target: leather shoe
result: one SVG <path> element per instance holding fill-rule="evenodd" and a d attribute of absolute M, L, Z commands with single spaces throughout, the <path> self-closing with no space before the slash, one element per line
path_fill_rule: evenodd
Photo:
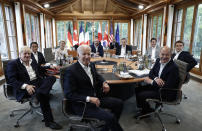
<path fill-rule="evenodd" d="M 62 126 L 58 124 L 55 122 L 45 122 L 45 126 L 50 128 L 53 129 L 58 130 L 62 129 Z"/>

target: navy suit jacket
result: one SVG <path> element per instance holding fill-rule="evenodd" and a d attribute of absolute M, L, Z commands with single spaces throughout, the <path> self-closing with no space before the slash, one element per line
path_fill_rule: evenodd
<path fill-rule="evenodd" d="M 103 47 L 99 42 L 98 48 L 99 56 L 103 57 L 104 54 Z M 90 46 L 91 48 L 91 52 L 96 53 L 96 49 L 94 45 L 94 43 Z"/>
<path fill-rule="evenodd" d="M 116 55 L 120 55 L 121 53 L 122 44 L 121 46 L 120 44 L 119 48 L 116 49 Z M 130 45 L 126 45 L 126 53 L 129 51 L 131 51 L 131 55 L 132 53 L 132 47 Z"/>
<path fill-rule="evenodd" d="M 93 78 L 93 86 L 92 84 L 89 77 L 86 73 L 84 69 L 82 67 L 79 62 L 78 62 L 68 67 L 64 75 L 64 94 L 67 99 L 73 100 L 86 102 L 86 98 L 87 96 L 96 97 L 100 98 L 103 97 L 103 92 L 102 88 L 103 86 L 103 82 L 105 81 L 103 77 L 97 73 L 94 63 L 90 63 L 91 71 Z M 82 108 L 83 109 L 81 105 L 73 104 L 73 105 L 74 111 L 81 112 Z M 96 107 L 96 105 L 91 103 L 87 103 L 87 107 Z"/>
<path fill-rule="evenodd" d="M 179 73 L 177 65 L 174 63 L 172 59 L 166 64 L 166 65 L 162 71 L 160 78 L 165 82 L 164 86 L 161 88 L 168 88 L 177 89 L 179 84 Z M 154 78 L 158 77 L 158 75 L 160 68 L 160 59 L 158 58 L 155 63 L 154 67 L 151 70 L 149 74 L 149 78 L 153 80 L 154 80 Z M 160 88 L 155 81 L 153 81 L 153 85 L 151 85 L 159 89 Z"/>
<path fill-rule="evenodd" d="M 110 45 L 109 49 L 110 47 L 110 49 L 119 48 L 119 43 L 117 42 L 116 41 L 114 45 L 111 41 Z"/>
<path fill-rule="evenodd" d="M 42 53 L 37 51 L 38 53 L 38 63 L 36 60 L 32 52 L 31 55 L 31 59 L 40 65 L 42 64 L 46 64 L 45 58 L 44 57 Z"/>
<path fill-rule="evenodd" d="M 26 90 L 21 89 L 22 85 L 26 83 L 27 84 L 31 84 L 30 82 L 30 78 L 27 71 L 25 67 L 21 62 L 19 58 L 17 59 L 12 60 L 8 63 L 6 72 L 7 76 L 7 83 L 11 85 L 13 87 L 13 91 L 15 96 L 18 102 L 19 101 L 20 101 L 26 93 Z M 39 67 L 33 60 L 31 64 L 31 65 L 36 74 L 37 78 L 40 79 L 41 79 L 41 78 L 38 71 Z"/>
<path fill-rule="evenodd" d="M 177 59 L 185 62 L 188 63 L 187 70 L 188 73 L 197 63 L 197 62 L 190 53 L 186 51 L 182 51 L 179 55 Z M 174 58 L 176 54 L 174 54 L 176 53 L 172 54 L 172 58 Z"/>

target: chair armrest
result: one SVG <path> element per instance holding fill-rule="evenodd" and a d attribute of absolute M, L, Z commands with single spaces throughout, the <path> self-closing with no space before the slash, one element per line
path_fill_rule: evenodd
<path fill-rule="evenodd" d="M 70 102 L 71 103 L 79 103 L 83 105 L 83 111 L 81 116 L 76 118 L 79 118 L 79 120 L 82 120 L 84 116 L 86 108 L 86 102 L 80 101 L 75 101 L 64 98 L 62 101 L 62 111 L 65 116 L 65 117 L 69 118 L 71 114 L 71 110 L 69 106 L 68 108 Z"/>
<path fill-rule="evenodd" d="M 13 93 L 13 90 L 11 85 L 6 83 L 3 85 L 4 96 L 8 99 L 11 100 L 15 100 L 16 99 Z"/>

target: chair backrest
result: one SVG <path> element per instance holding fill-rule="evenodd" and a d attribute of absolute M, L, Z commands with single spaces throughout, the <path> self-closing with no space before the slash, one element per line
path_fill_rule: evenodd
<path fill-rule="evenodd" d="M 60 82 L 62 90 L 64 90 L 63 84 L 64 80 L 64 76 L 66 69 L 71 65 L 67 65 L 65 66 L 60 68 Z"/>
<path fill-rule="evenodd" d="M 7 83 L 8 79 L 7 74 L 7 65 L 10 60 L 4 60 L 6 61 L 2 61 L 3 65 L 3 69 L 6 82 L 3 86 L 4 94 L 7 99 L 12 100 L 16 100 L 16 99 L 13 93 L 13 87 L 8 84 Z"/>
<path fill-rule="evenodd" d="M 184 83 L 187 73 L 187 68 L 188 64 L 187 63 L 180 60 L 175 60 L 173 61 L 177 64 L 179 71 L 179 79 L 180 77 L 179 84 L 179 88 L 181 88 L 183 83 Z"/>
<path fill-rule="evenodd" d="M 53 58 L 55 57 L 52 52 L 52 48 L 44 48 L 44 54 L 46 61 L 47 62 L 49 62 L 55 59 Z"/>
<path fill-rule="evenodd" d="M 132 50 L 137 50 L 137 46 L 132 46 Z"/>

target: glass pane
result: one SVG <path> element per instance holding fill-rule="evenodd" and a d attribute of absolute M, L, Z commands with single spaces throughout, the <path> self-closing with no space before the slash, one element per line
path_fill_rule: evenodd
<path fill-rule="evenodd" d="M 157 16 L 154 16 L 153 19 L 153 33 L 152 37 L 155 37 L 156 39 L 156 32 L 157 24 L 156 26 L 157 22 Z"/>
<path fill-rule="evenodd" d="M 26 31 L 26 41 L 27 45 L 31 45 L 30 44 L 32 40 L 31 39 L 31 29 L 30 20 L 30 16 L 27 12 L 25 15 L 25 20 L 26 24 L 25 22 L 26 27 L 25 25 Z"/>
<path fill-rule="evenodd" d="M 0 3 L 0 30 L 1 28 L 0 35 L 0 49 L 1 59 L 3 60 L 8 59 L 8 55 L 7 44 L 5 37 L 6 39 L 5 32 L 4 19 L 3 18 L 2 7 Z"/>
<path fill-rule="evenodd" d="M 161 36 L 162 22 L 162 16 L 161 14 L 158 18 L 157 32 L 157 44 L 160 45 Z"/>
<path fill-rule="evenodd" d="M 192 7 L 187 8 L 186 15 L 185 23 L 184 32 L 184 36 L 183 40 L 185 44 L 184 46 L 184 50 L 188 51 L 190 46 L 191 33 L 192 29 L 193 14 L 194 10 L 194 6 L 190 6 Z"/>
<path fill-rule="evenodd" d="M 11 59 L 16 59 L 17 57 L 17 52 L 16 39 L 15 37 L 9 37 L 9 38 L 10 47 Z"/>
<path fill-rule="evenodd" d="M 56 22 L 57 30 L 57 38 L 58 42 L 61 40 L 65 40 L 65 36 L 64 29 L 65 29 L 64 25 L 64 21 L 58 21 Z"/>
<path fill-rule="evenodd" d="M 117 24 L 118 24 L 119 28 L 119 40 L 121 41 L 122 38 L 124 38 L 128 39 L 128 23 L 117 23 L 113 24 L 115 25 L 114 30 L 115 28 L 114 35 L 115 37 L 116 35 Z M 121 43 L 120 42 L 120 44 L 121 44 Z"/>
<path fill-rule="evenodd" d="M 197 63 L 196 67 L 199 68 L 200 58 L 202 46 L 202 5 L 201 3 L 198 7 L 197 20 L 195 26 L 194 42 L 192 46 L 192 53 L 194 57 L 197 61 L 198 65 Z"/>
<path fill-rule="evenodd" d="M 178 9 L 176 13 L 175 25 L 174 28 L 175 26 L 174 30 L 175 34 L 174 35 L 173 43 L 174 43 L 178 40 L 179 40 L 181 35 L 181 31 L 182 19 L 183 9 Z M 174 44 L 173 45 L 174 47 Z"/>

